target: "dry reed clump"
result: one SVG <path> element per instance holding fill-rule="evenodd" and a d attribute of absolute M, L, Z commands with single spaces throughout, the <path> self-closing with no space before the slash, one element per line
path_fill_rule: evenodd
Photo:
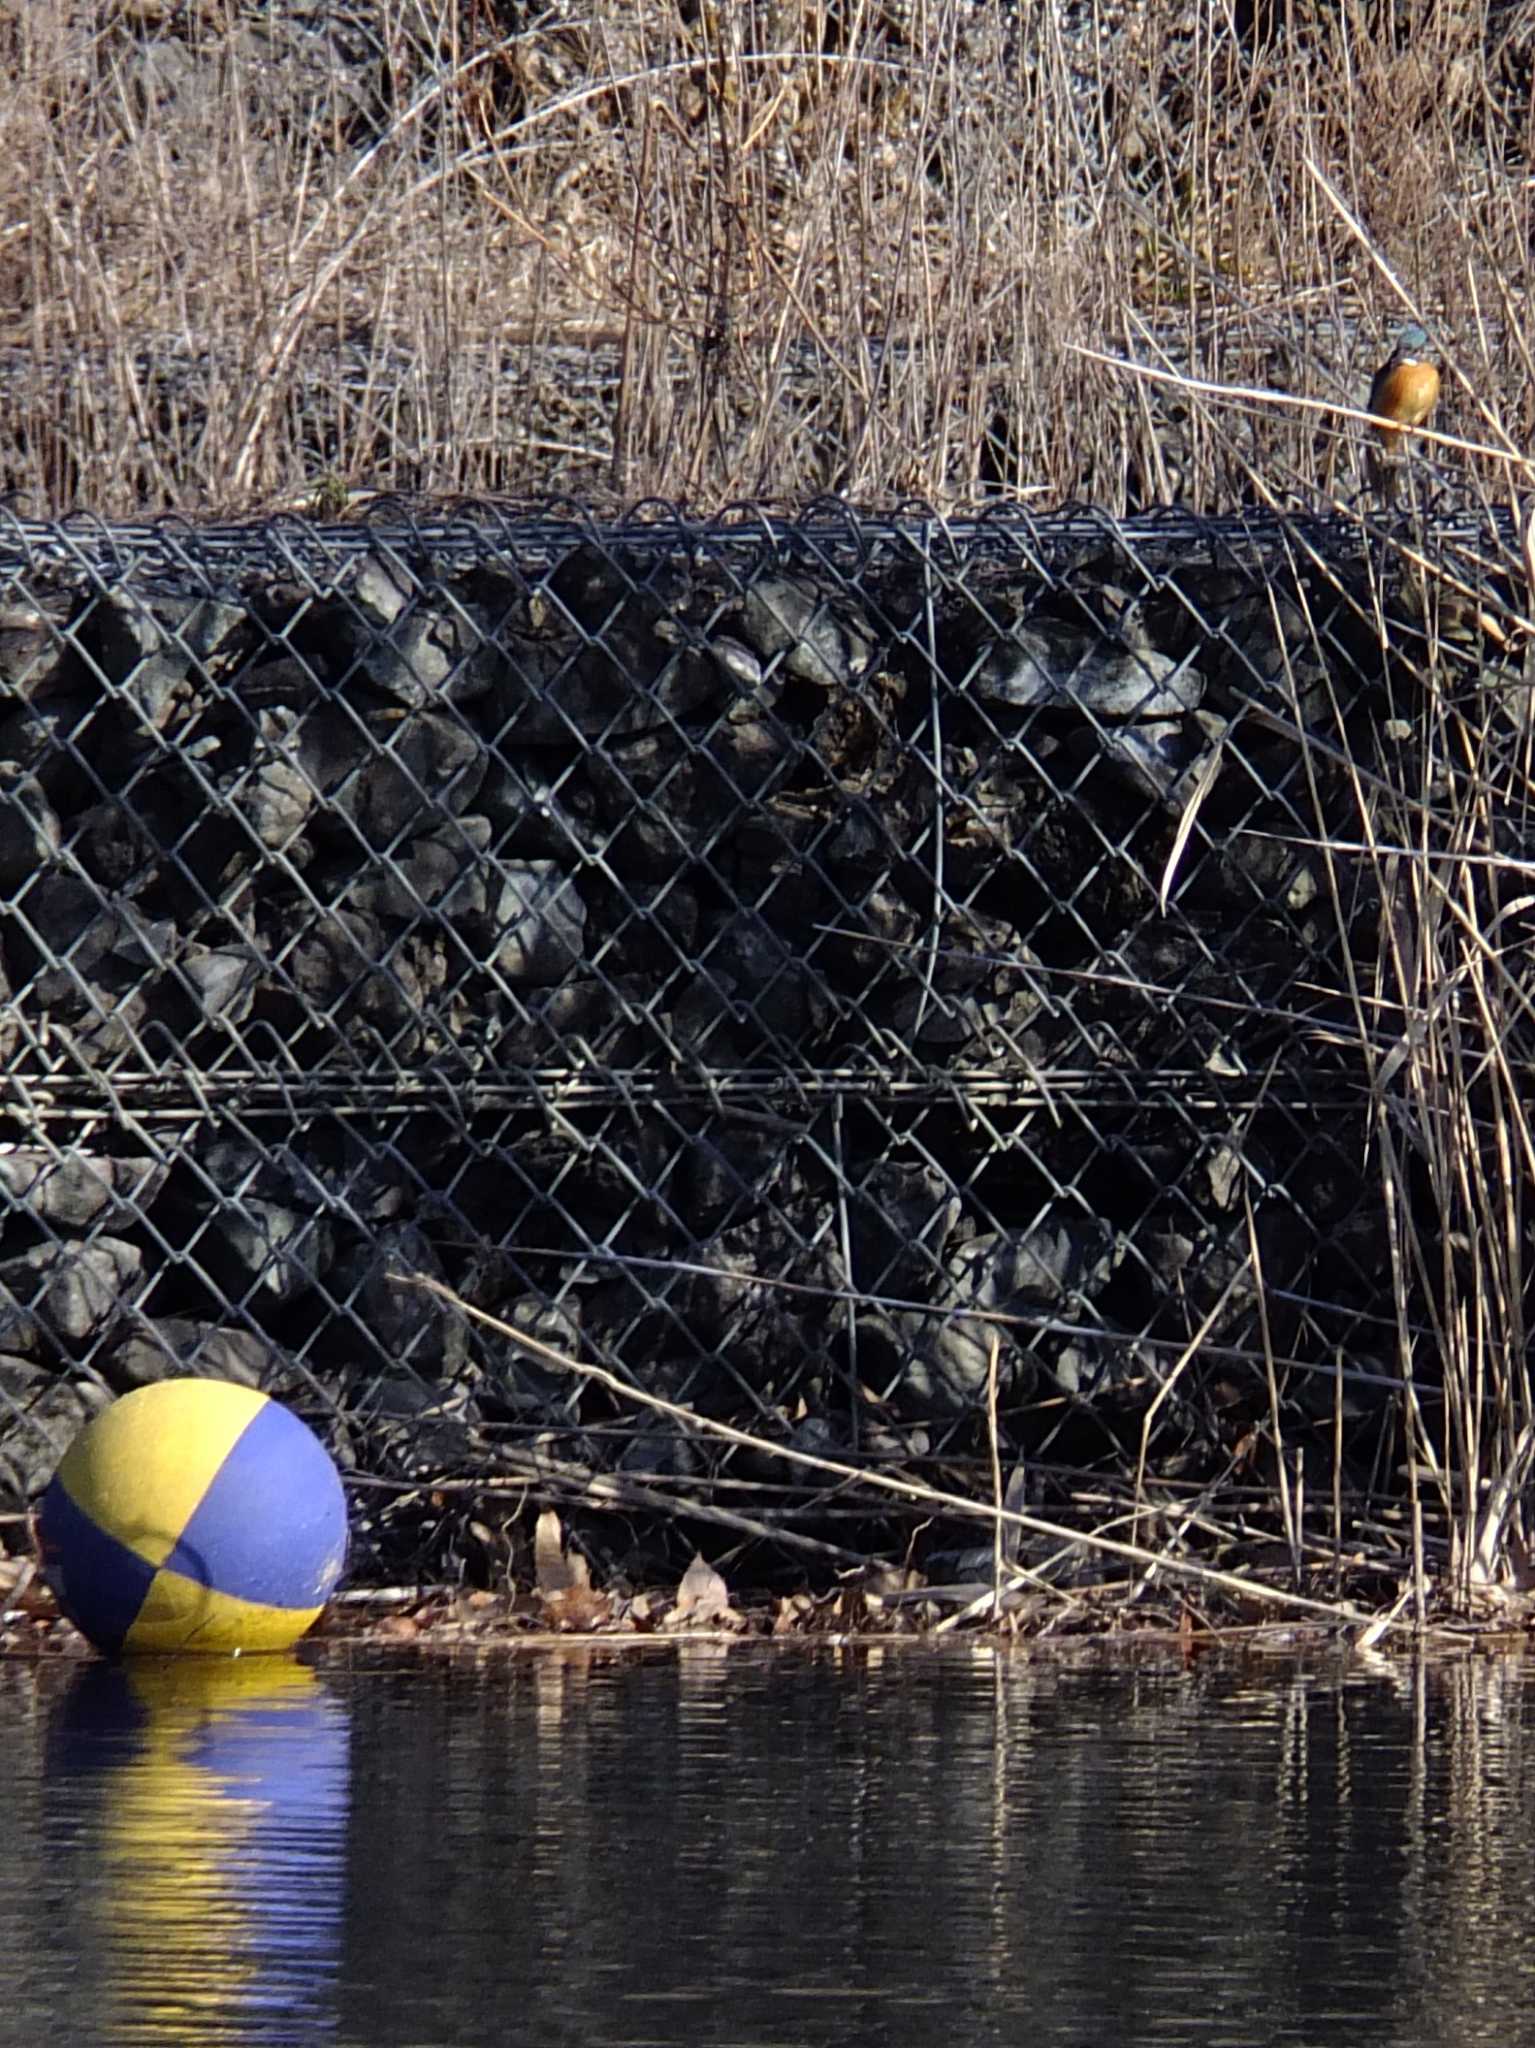
<path fill-rule="evenodd" d="M 1420 1621 L 1434 1582 L 1461 1608 L 1505 1604 L 1512 1590 L 1522 1612 L 1535 1585 L 1535 1537 L 1526 1494 L 1535 1463 L 1535 1396 L 1530 1346 L 1535 1140 L 1529 1117 L 1529 1078 L 1535 1059 L 1530 950 L 1534 932 L 1531 849 L 1532 687 L 1535 677 L 1535 521 L 1525 526 L 1523 616 L 1512 629 L 1524 646 L 1522 689 L 1494 669 L 1479 670 L 1474 641 L 1501 638 L 1502 622 L 1477 609 L 1470 642 L 1465 596 L 1426 576 L 1421 585 L 1426 701 L 1398 792 L 1358 792 L 1362 843 L 1380 895 L 1379 945 L 1370 981 L 1353 989 L 1358 1041 L 1369 1083 L 1396 1312 L 1395 1361 L 1406 1387 L 1378 1451 L 1378 1466 L 1405 1479 L 1412 1560 L 1410 1588 Z"/>
<path fill-rule="evenodd" d="M 942 508 L 1000 495 L 1124 506 L 1178 495 L 1208 510 L 1266 491 L 1282 500 L 1348 485 L 1338 430 L 1316 415 L 1166 398 L 1078 349 L 1167 363 L 1201 377 L 1357 403 L 1399 303 L 1371 250 L 1453 343 L 1457 367 L 1517 439 L 1529 430 L 1531 367 L 1521 321 L 1531 266 L 1524 150 L 1534 29 L 1528 4 L 1336 9 L 1301 0 L 1015 8 L 985 0 L 608 0 L 537 8 L 514 0 L 361 0 L 326 8 L 82 3 L 0 15 L 9 92 L 0 114 L 5 327 L 0 473 L 31 509 L 246 509 L 326 488 L 522 494 L 549 489 L 718 503 L 743 495 L 795 501 L 831 489 L 869 503 L 915 494 Z M 1366 237 L 1347 227 L 1310 168 L 1329 178 Z"/>

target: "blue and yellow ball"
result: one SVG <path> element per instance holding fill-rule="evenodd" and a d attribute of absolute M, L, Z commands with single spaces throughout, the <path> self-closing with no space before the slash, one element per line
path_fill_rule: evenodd
<path fill-rule="evenodd" d="M 64 1612 L 103 1651 L 243 1653 L 288 1649 L 318 1616 L 344 1569 L 347 1539 L 346 1501 L 335 1465 L 316 1435 L 290 1411 L 255 1389 L 209 1379 L 176 1379 L 145 1386 L 119 1399 L 87 1425 L 68 1449 L 42 1500 L 37 1524 L 45 1571 Z"/>

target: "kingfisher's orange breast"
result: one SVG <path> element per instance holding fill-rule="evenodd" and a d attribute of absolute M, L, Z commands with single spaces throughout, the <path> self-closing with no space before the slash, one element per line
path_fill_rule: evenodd
<path fill-rule="evenodd" d="M 1376 375 L 1371 388 L 1368 410 L 1397 423 L 1396 430 L 1381 428 L 1382 438 L 1395 439 L 1402 428 L 1419 426 L 1427 419 L 1439 395 L 1440 381 L 1438 369 L 1432 362 L 1408 360 L 1388 363 Z"/>

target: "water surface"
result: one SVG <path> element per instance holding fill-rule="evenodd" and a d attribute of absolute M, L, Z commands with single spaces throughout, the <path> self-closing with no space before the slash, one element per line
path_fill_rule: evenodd
<path fill-rule="evenodd" d="M 0 1952 L 7 1960 L 0 2048 L 39 2043 L 348 2043 L 360 2048 L 828 2044 L 1186 2044 L 1186 2048 L 1524 2043 L 1535 2039 L 1535 1699 L 1525 1661 L 1480 1659 L 1453 1667 L 1239 1657 L 1066 1662 L 992 1649 L 815 1650 L 699 1647 L 514 1653 L 474 1669 L 311 1668 L 282 1660 L 0 1669 Z"/>

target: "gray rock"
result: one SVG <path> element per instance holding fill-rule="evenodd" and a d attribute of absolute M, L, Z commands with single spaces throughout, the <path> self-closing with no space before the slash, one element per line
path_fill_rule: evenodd
<path fill-rule="evenodd" d="M 52 777 L 59 777 L 61 764 L 69 761 L 69 749 L 100 697 L 99 689 L 89 694 L 75 692 L 67 697 L 50 692 L 46 699 L 19 706 L 7 714 L 0 713 L 0 759 L 23 769 L 46 769 Z"/>
<path fill-rule="evenodd" d="M 76 1149 L 60 1154 L 43 1147 L 28 1146 L 0 1152 L 0 1232 L 4 1229 L 7 1211 L 66 1230 L 82 1231 L 91 1226 L 116 1230 L 133 1226 L 151 1208 L 164 1184 L 169 1167 L 148 1157 L 108 1157 Z"/>
<path fill-rule="evenodd" d="M 975 674 L 974 687 L 983 698 L 1015 708 L 1074 706 L 1105 720 L 1148 720 L 1172 718 L 1197 707 L 1204 696 L 1205 680 L 1187 658 L 1180 660 L 1149 647 L 1131 649 L 1113 642 L 1098 642 L 1071 628 L 1019 624 L 985 656 Z"/>
<path fill-rule="evenodd" d="M 229 1328 L 186 1318 L 147 1319 L 140 1328 L 117 1344 L 104 1362 L 105 1374 L 119 1391 L 182 1375 L 213 1378 L 270 1392 L 294 1380 L 293 1363 L 281 1349 L 248 1329 Z"/>
<path fill-rule="evenodd" d="M 188 986 L 197 1011 L 204 1020 L 231 1025 L 241 1023 L 252 1011 L 259 972 L 258 962 L 248 953 L 193 945 L 187 946 L 177 966 Z"/>
<path fill-rule="evenodd" d="M 939 1051 L 994 1046 L 995 1057 L 1004 1058 L 1025 1052 L 1027 1028 L 1041 1007 L 1039 998 L 1028 993 L 992 998 L 970 994 L 951 995 L 940 991 L 929 997 L 920 991 L 906 990 L 898 998 L 892 1016 L 893 1026 L 903 1042 Z"/>
<path fill-rule="evenodd" d="M 135 979 L 162 971 L 174 956 L 177 944 L 176 927 L 168 920 L 145 917 L 128 899 L 99 887 L 82 873 L 60 865 L 37 876 L 25 896 L 26 912 L 42 947 L 61 961 L 60 966 L 46 971 L 40 988 L 45 1000 L 76 987 L 84 980 L 109 978 L 113 972 Z"/>
<path fill-rule="evenodd" d="M 1130 785 L 1161 804 L 1177 805 L 1193 783 L 1208 750 L 1197 732 L 1193 736 L 1181 720 L 1177 721 L 1153 721 L 1107 729 L 1097 735 L 1098 745 L 1106 758 Z"/>
<path fill-rule="evenodd" d="M 61 868 L 37 876 L 24 895 L 25 909 L 42 959 L 30 984 L 29 1001 L 48 1013 L 53 1025 L 86 1061 L 108 1060 L 137 1049 L 157 981 L 173 964 L 178 932 L 170 920 L 145 918 L 122 894 L 99 888 L 81 873 Z"/>
<path fill-rule="evenodd" d="M 797 758 L 791 733 L 775 723 L 755 720 L 728 724 L 712 732 L 707 747 L 680 752 L 674 734 L 646 734 L 594 752 L 586 764 L 595 815 L 593 824 L 582 823 L 583 844 L 597 838 L 597 825 L 606 827 L 615 842 L 607 851 L 625 874 L 670 881 L 676 876 L 680 861 L 730 852 L 730 834 L 744 815 L 760 807 L 792 774 Z"/>
<path fill-rule="evenodd" d="M 457 817 L 472 808 L 484 772 L 485 752 L 476 735 L 457 719 L 419 712 L 401 723 L 384 718 L 370 719 L 363 767 L 334 791 L 333 802 L 373 847 L 386 847 L 433 823 L 441 813 Z"/>
<path fill-rule="evenodd" d="M 779 659 L 788 674 L 826 689 L 840 688 L 869 670 L 878 644 L 874 631 L 856 609 L 830 587 L 822 591 L 810 582 L 782 576 L 759 576 L 741 600 L 742 637 L 765 662 Z"/>
<path fill-rule="evenodd" d="M 817 1197 L 787 1192 L 768 1210 L 718 1233 L 710 1244 L 699 1248 L 693 1264 L 712 1270 L 681 1275 L 669 1292 L 692 1329 L 715 1332 L 711 1342 L 718 1347 L 716 1371 L 726 1379 L 699 1380 L 696 1370 L 682 1380 L 676 1399 L 697 1398 L 702 1391 L 712 1402 L 723 1383 L 768 1392 L 791 1385 L 802 1371 L 807 1349 L 821 1343 L 832 1319 L 843 1321 L 842 1307 L 824 1296 L 795 1299 L 771 1281 L 781 1277 L 828 1293 L 847 1290 L 847 1277 L 837 1250 L 835 1210 Z M 785 1260 L 785 1236 L 796 1252 Z"/>
<path fill-rule="evenodd" d="M 1232 650 L 1220 680 L 1238 701 L 1254 697 L 1281 714 L 1305 722 L 1326 714 L 1329 680 L 1325 664 L 1319 658 L 1311 623 L 1293 598 L 1277 590 L 1258 593 L 1242 592 L 1221 605 L 1212 616 L 1220 628 L 1220 639 L 1212 644 L 1212 655 L 1224 645 Z"/>
<path fill-rule="evenodd" d="M 291 706 L 278 706 L 261 712 L 248 764 L 222 782 L 221 790 L 247 820 L 260 845 L 273 851 L 288 848 L 304 827 L 320 795 L 314 780 L 301 766 L 302 724 L 300 712 Z"/>
<path fill-rule="evenodd" d="M 60 862 L 61 869 L 82 869 L 104 893 L 128 901 L 142 896 L 162 874 L 164 840 L 179 836 L 180 816 L 156 801 L 152 792 L 146 792 L 143 810 L 129 810 L 109 799 L 73 814 L 68 856 Z"/>
<path fill-rule="evenodd" d="M 31 1274 L 19 1274 L 18 1278 L 25 1291 L 20 1297 L 0 1282 L 0 1354 L 40 1356 L 45 1349 L 46 1334 L 37 1316 L 33 1313 L 30 1286 Z"/>
<path fill-rule="evenodd" d="M 1089 1219 L 1048 1220 L 1018 1235 L 989 1232 L 960 1245 L 946 1260 L 946 1277 L 936 1292 L 935 1312 L 899 1312 L 881 1320 L 899 1360 L 898 1384 L 903 1407 L 925 1415 L 974 1413 L 986 1398 L 992 1349 L 996 1344 L 999 1394 L 1014 1397 L 1037 1368 L 1037 1359 L 1014 1327 L 976 1317 L 974 1311 L 1026 1314 L 1031 1310 L 1066 1315 L 1105 1286 L 1121 1254 L 1108 1228 Z M 860 1332 L 875 1338 L 881 1325 L 860 1320 Z"/>
<path fill-rule="evenodd" d="M 484 641 L 475 668 L 490 692 L 480 713 L 503 749 L 614 740 L 649 729 L 668 730 L 719 699 L 725 679 L 703 642 L 664 601 L 665 577 L 658 588 L 653 564 L 631 573 L 621 551 L 577 546 L 532 590 L 513 580 L 482 575 L 477 592 L 454 606 Z"/>
<path fill-rule="evenodd" d="M 144 1255 L 138 1246 L 109 1235 L 97 1235 L 84 1245 L 70 1242 L 37 1246 L 19 1255 L 0 1260 L 0 1293 L 6 1306 L 19 1305 L 23 1325 L 31 1317 L 57 1339 L 73 1346 L 100 1333 L 130 1306 L 141 1279 Z M 16 1327 L 0 1328 L 0 1342 L 31 1349 L 18 1341 Z M 0 1325 L 11 1320 L 0 1308 Z"/>
<path fill-rule="evenodd" d="M 1153 1349 L 1130 1338 L 1115 1339 L 1084 1334 L 1064 1342 L 1051 1359 L 1051 1371 L 1060 1390 L 1082 1401 L 1124 1396 L 1139 1388 L 1159 1386 L 1162 1375 Z"/>
<path fill-rule="evenodd" d="M 0 888 L 14 889 L 60 853 L 62 841 L 59 817 L 36 775 L 7 762 L 0 762 Z"/>
<path fill-rule="evenodd" d="M 331 1014 L 346 1002 L 377 1010 L 382 1017 L 389 1018 L 404 999 L 401 989 L 377 963 L 389 955 L 382 928 L 377 919 L 351 910 L 305 919 L 307 905 L 278 906 L 272 937 L 279 943 L 292 940 L 285 962 L 285 980 L 307 1011 Z M 296 925 L 300 936 L 291 939 Z"/>
<path fill-rule="evenodd" d="M 1199 707 L 1206 689 L 1204 677 L 1186 660 L 1180 661 L 1151 649 L 1141 652 L 1103 653 L 1090 660 L 1068 681 L 1066 698 L 1104 719 L 1147 720 L 1172 717 Z"/>
<path fill-rule="evenodd" d="M 337 1260 L 327 1282 L 332 1294 L 349 1305 L 391 1360 L 428 1380 L 440 1380 L 461 1372 L 469 1354 L 469 1333 L 463 1316 L 439 1297 L 421 1288 L 398 1284 L 397 1277 L 443 1278 L 443 1268 L 433 1243 L 413 1222 L 386 1223 L 368 1244 L 356 1244 Z"/>
<path fill-rule="evenodd" d="M 761 660 L 740 641 L 729 635 L 720 634 L 709 640 L 709 652 L 727 679 L 738 687 L 748 702 L 756 701 L 761 697 L 764 674 Z M 732 706 L 731 716 L 735 715 L 736 706 Z"/>
<path fill-rule="evenodd" d="M 262 1196 L 246 1195 L 221 1207 L 217 1228 L 220 1240 L 244 1276 L 260 1290 L 277 1301 L 289 1301 L 312 1288 L 327 1271 L 333 1253 L 333 1232 L 328 1220 L 311 1210 Z"/>
<path fill-rule="evenodd" d="M 585 820 L 572 806 L 568 776 L 553 778 L 541 764 L 537 755 L 527 754 L 509 760 L 493 755 L 477 795 L 476 808 L 490 820 L 495 851 L 504 858 L 551 859 L 569 864 L 585 852 L 590 831 Z"/>
<path fill-rule="evenodd" d="M 696 1478 L 705 1468 L 705 1455 L 691 1437 L 680 1430 L 666 1432 L 659 1430 L 642 1429 L 629 1436 L 618 1456 L 615 1469 L 635 1476 L 662 1480 L 674 1478 Z"/>
<path fill-rule="evenodd" d="M 1028 1305 L 1060 1309 L 1075 1299 L 1091 1300 L 1107 1283 L 1123 1254 L 1110 1229 L 1094 1220 L 1073 1218 L 1045 1220 L 1017 1236 L 997 1232 L 980 1235 L 957 1249 L 948 1263 L 953 1300 L 968 1306 L 1011 1311 Z"/>
<path fill-rule="evenodd" d="M 496 871 L 485 859 L 492 838 L 489 819 L 474 815 L 457 818 L 432 833 L 413 840 L 391 859 L 373 862 L 346 891 L 351 907 L 382 917 L 409 921 L 430 910 L 447 919 L 485 914 Z"/>
<path fill-rule="evenodd" d="M 398 567 L 378 554 L 370 554 L 361 558 L 354 569 L 349 586 L 349 594 L 353 601 L 367 612 L 372 620 L 383 626 L 392 625 L 407 609 L 416 594 L 416 582 L 403 567 Z"/>
<path fill-rule="evenodd" d="M 477 659 L 483 644 L 464 621 L 423 608 L 395 626 L 387 637 L 371 639 L 362 657 L 362 671 L 381 692 L 416 710 L 444 700 L 462 704 L 491 686 L 484 662 Z"/>
<path fill-rule="evenodd" d="M 982 1040 L 998 1058 L 1020 1055 L 1028 1026 L 1047 1003 L 1038 975 L 1039 959 L 1010 926 L 997 919 L 987 922 L 973 918 L 957 930 L 945 925 L 930 964 L 924 962 L 922 984 L 903 986 L 890 1009 L 891 1026 L 903 1042 L 940 1049 L 970 1047 Z"/>
<path fill-rule="evenodd" d="M 100 599 L 73 623 L 69 635 L 91 672 L 121 690 L 150 729 L 165 729 L 176 702 L 191 700 L 193 672 L 202 682 L 227 672 L 250 638 L 250 617 L 245 605 L 215 596 L 152 598 L 121 592 Z"/>
<path fill-rule="evenodd" d="M 945 1177 L 932 1167 L 906 1167 L 882 1161 L 863 1174 L 847 1203 L 853 1284 L 860 1293 L 922 1297 L 928 1292 L 932 1275 L 941 1269 L 946 1243 L 961 1219 L 962 1204 Z"/>
<path fill-rule="evenodd" d="M 60 1460 L 81 1429 L 108 1403 L 108 1394 L 89 1380 L 71 1378 L 54 1369 L 12 1354 L 0 1353 L 0 1513 L 17 1514 L 26 1512 L 49 1483 Z"/>
<path fill-rule="evenodd" d="M 0 682 L 6 696 L 29 701 L 54 687 L 60 677 L 64 648 L 60 625 L 41 609 L 29 605 L 0 608 Z"/>
<path fill-rule="evenodd" d="M 484 1401 L 521 1419 L 568 1420 L 579 1401 L 579 1381 L 551 1365 L 545 1365 L 514 1342 L 487 1332 L 483 1337 L 486 1360 Z M 583 1357 L 582 1319 L 578 1309 L 567 1303 L 555 1304 L 538 1297 L 523 1295 L 495 1306 L 495 1316 L 567 1357 Z"/>
<path fill-rule="evenodd" d="M 253 638 L 249 607 L 230 598 L 206 597 L 190 600 L 167 616 L 175 640 L 193 656 L 193 664 L 204 679 L 224 677 Z"/>
<path fill-rule="evenodd" d="M 722 920 L 713 943 L 701 949 L 709 977 L 722 990 L 733 990 L 736 1015 L 768 1037 L 796 1043 L 825 1029 L 833 1012 L 833 997 L 823 978 L 804 962 L 801 950 L 757 912 L 744 907 Z"/>
<path fill-rule="evenodd" d="M 495 938 L 493 965 L 510 983 L 555 983 L 571 971 L 582 958 L 587 908 L 573 881 L 554 862 L 502 863 L 497 863 L 501 882 L 493 915 Z"/>
<path fill-rule="evenodd" d="M 927 1417 L 975 1414 L 985 1406 L 989 1381 L 993 1336 L 996 1340 L 999 1399 L 1013 1397 L 1023 1370 L 1020 1352 L 1008 1334 L 956 1311 L 944 1316 L 900 1312 L 886 1318 L 859 1317 L 860 1354 L 883 1334 L 891 1348 L 902 1410 Z"/>
<path fill-rule="evenodd" d="M 1207 1186 L 1211 1203 L 1216 1211 L 1234 1210 L 1240 1199 L 1243 1183 L 1248 1171 L 1240 1151 L 1228 1143 L 1215 1143 L 1210 1147 L 1201 1161 L 1201 1172 Z"/>
<path fill-rule="evenodd" d="M 234 1271 L 239 1299 L 244 1300 L 252 1286 L 276 1301 L 288 1301 L 307 1292 L 326 1274 L 334 1255 L 334 1233 L 324 1182 L 297 1157 L 263 1151 L 237 1140 L 217 1139 L 207 1146 L 203 1161 L 204 1174 L 221 1195 L 210 1222 L 209 1237 Z"/>
<path fill-rule="evenodd" d="M 98 596 L 69 624 L 69 637 L 92 681 L 117 693 L 132 705 L 147 728 L 158 731 L 169 725 L 177 699 L 184 697 L 191 656 L 188 649 L 177 646 L 145 603 L 116 594 Z"/>

